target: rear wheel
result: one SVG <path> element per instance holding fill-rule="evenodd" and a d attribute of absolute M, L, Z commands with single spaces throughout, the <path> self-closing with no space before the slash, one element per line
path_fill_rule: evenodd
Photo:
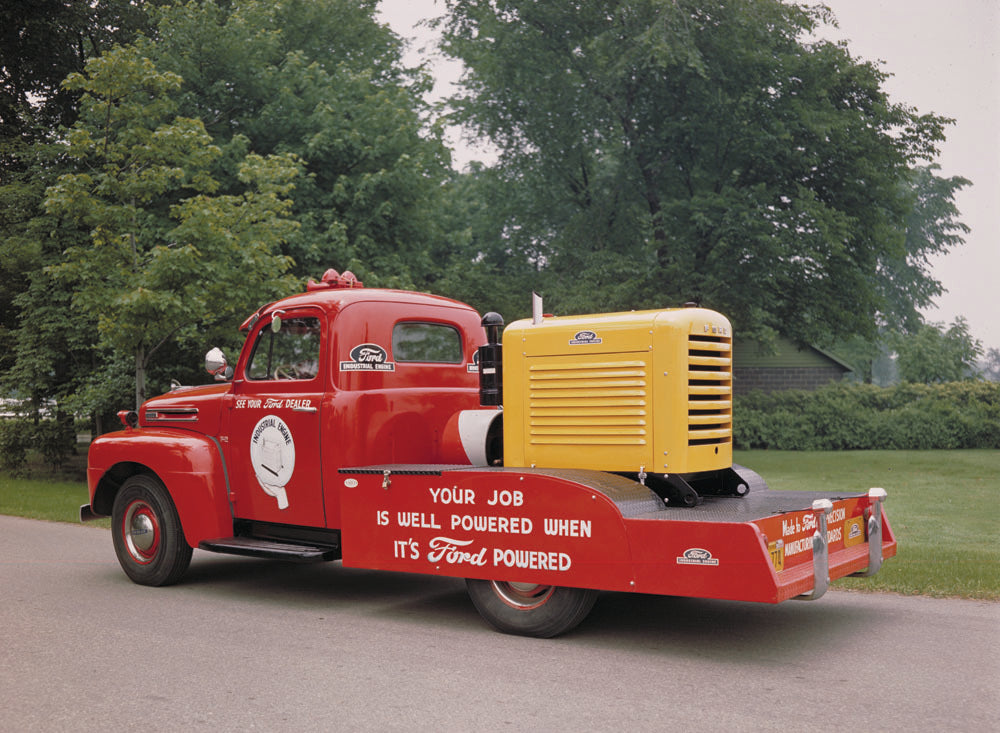
<path fill-rule="evenodd" d="M 592 590 L 506 581 L 490 581 L 474 579 L 466 579 L 468 592 L 479 613 L 497 629 L 506 633 L 546 638 L 557 636 L 575 627 L 588 615 L 597 597 L 597 591 Z"/>
<path fill-rule="evenodd" d="M 185 540 L 177 511 L 166 489 L 157 478 L 147 475 L 135 475 L 126 480 L 115 498 L 112 515 L 113 542 L 119 562 L 130 579 L 139 584 L 154 586 L 168 585 L 177 582 L 190 564 L 192 549 Z"/>

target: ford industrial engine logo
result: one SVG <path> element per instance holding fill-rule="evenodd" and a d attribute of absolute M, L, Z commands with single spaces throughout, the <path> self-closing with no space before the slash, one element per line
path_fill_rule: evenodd
<path fill-rule="evenodd" d="M 573 339 L 569 340 L 570 345 L 598 344 L 602 343 L 602 339 L 598 337 L 595 332 L 589 330 L 585 330 L 576 333 Z"/>
<path fill-rule="evenodd" d="M 341 361 L 340 366 L 340 371 L 394 371 L 395 366 L 393 362 L 388 361 L 388 355 L 385 349 L 376 344 L 365 343 L 355 346 L 349 353 L 350 361 Z"/>
<path fill-rule="evenodd" d="M 682 556 L 676 558 L 677 564 L 696 565 L 704 565 L 717 566 L 720 560 L 713 558 L 710 551 L 700 548 L 690 548 L 685 550 Z"/>

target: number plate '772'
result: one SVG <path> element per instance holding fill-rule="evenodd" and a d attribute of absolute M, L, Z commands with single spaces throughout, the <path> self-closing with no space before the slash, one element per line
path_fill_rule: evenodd
<path fill-rule="evenodd" d="M 780 540 L 769 543 L 768 548 L 773 566 L 776 572 L 781 572 L 784 568 L 784 542 Z"/>

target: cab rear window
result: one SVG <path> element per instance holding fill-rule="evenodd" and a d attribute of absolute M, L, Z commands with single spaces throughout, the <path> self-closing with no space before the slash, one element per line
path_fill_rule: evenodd
<path fill-rule="evenodd" d="M 392 339 L 392 352 L 395 362 L 415 362 L 457 364 L 462 363 L 464 358 L 461 337 L 457 328 L 446 324 L 419 322 L 401 322 L 394 325 Z"/>

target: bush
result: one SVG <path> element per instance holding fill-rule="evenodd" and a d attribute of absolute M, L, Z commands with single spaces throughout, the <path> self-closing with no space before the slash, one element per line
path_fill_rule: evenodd
<path fill-rule="evenodd" d="M 51 420 L 46 420 L 39 423 L 35 428 L 35 449 L 39 451 L 46 462 L 54 468 L 61 467 L 74 450 L 76 440 L 72 422 L 68 423 Z"/>
<path fill-rule="evenodd" d="M 0 419 L 0 468 L 16 475 L 25 475 L 29 450 L 37 450 L 48 464 L 54 467 L 60 467 L 75 449 L 75 434 L 71 424 L 60 423 L 54 420 L 43 420 L 37 423 L 27 419 L 16 418 L 12 419 Z"/>
<path fill-rule="evenodd" d="M 0 419 L 0 467 L 15 475 L 24 474 L 27 458 L 27 451 L 31 447 L 34 436 L 34 426 L 29 420 L 15 419 Z"/>
<path fill-rule="evenodd" d="M 1000 448 L 1000 384 L 989 382 L 956 382 L 937 385 L 903 384 L 888 388 L 867 385 L 833 384 L 815 391 L 758 392 L 735 398 L 734 446 L 744 449 L 821 450 Z"/>

